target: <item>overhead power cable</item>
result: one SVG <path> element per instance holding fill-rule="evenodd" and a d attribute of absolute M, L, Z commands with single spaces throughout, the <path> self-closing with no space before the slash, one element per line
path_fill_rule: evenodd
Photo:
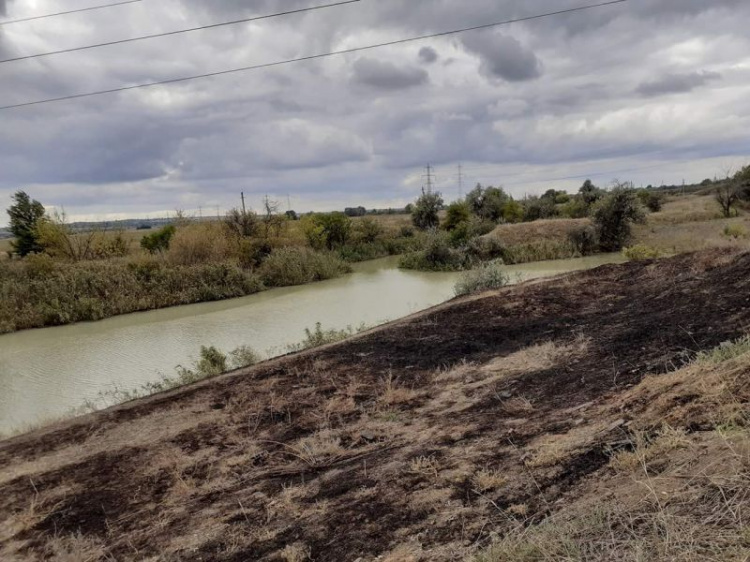
<path fill-rule="evenodd" d="M 530 16 L 430 34 L 364 46 L 345 49 L 279 61 L 272 62 L 184 77 L 175 78 L 96 91 L 50 98 L 29 102 L 0 106 L 0 111 L 70 100 L 128 91 L 133 90 L 186 82 L 194 80 L 256 70 L 271 68 L 289 64 L 373 50 L 385 47 L 405 44 L 423 40 L 454 35 L 466 32 L 479 30 L 577 12 L 625 3 L 631 0 L 613 0 L 605 2 Z"/>
<path fill-rule="evenodd" d="M 362 0 L 344 0 L 338 2 L 291 10 L 260 16 L 249 17 L 241 19 L 185 29 L 118 40 L 83 46 L 63 49 L 41 53 L 21 56 L 0 60 L 0 64 L 44 57 L 105 47 L 183 34 L 204 30 L 235 25 L 279 17 L 336 7 L 360 2 Z"/>
<path fill-rule="evenodd" d="M 61 12 L 22 18 L 12 20 L 0 21 L 0 26 L 8 25 L 54 17 L 92 11 L 115 7 L 142 2 L 144 0 L 125 0 L 119 2 L 83 8 Z"/>

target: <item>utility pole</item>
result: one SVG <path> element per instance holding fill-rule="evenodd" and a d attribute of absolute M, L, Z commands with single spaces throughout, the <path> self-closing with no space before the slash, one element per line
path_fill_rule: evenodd
<path fill-rule="evenodd" d="M 459 199 L 463 199 L 463 182 L 462 165 L 460 162 L 458 165 L 458 177 L 459 195 Z"/>
<path fill-rule="evenodd" d="M 288 206 L 287 211 L 291 211 L 292 208 L 291 203 L 291 199 L 290 194 L 287 194 Z"/>
<path fill-rule="evenodd" d="M 243 215 L 244 217 L 246 214 L 246 209 L 244 192 L 241 192 L 242 207 Z"/>

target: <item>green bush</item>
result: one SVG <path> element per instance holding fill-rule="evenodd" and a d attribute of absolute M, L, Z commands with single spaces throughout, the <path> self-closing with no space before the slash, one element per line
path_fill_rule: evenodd
<path fill-rule="evenodd" d="M 41 256 L 30 261 L 9 262 L 0 267 L 0 330 L 4 332 L 84 321 L 96 320 L 122 314 L 186 304 L 244 296 L 263 290 L 263 285 L 257 276 L 232 264 L 207 264 L 192 266 L 169 266 L 153 258 L 146 258 L 131 262 L 124 260 L 111 260 L 95 262 L 56 262 Z"/>
<path fill-rule="evenodd" d="M 738 224 L 732 224 L 730 225 L 726 225 L 723 231 L 723 235 L 728 238 L 732 238 L 736 240 L 742 238 L 748 238 L 748 232 L 746 228 L 742 225 Z"/>
<path fill-rule="evenodd" d="M 444 233 L 434 231 L 427 236 L 424 249 L 404 255 L 399 262 L 400 268 L 427 271 L 458 271 L 466 268 L 468 255 L 464 252 L 451 247 L 448 236 Z"/>
<path fill-rule="evenodd" d="M 422 230 L 428 230 L 438 228 L 440 224 L 439 217 L 439 213 L 444 203 L 440 193 L 436 192 L 432 193 L 424 193 L 415 203 L 412 208 L 412 221 L 414 226 Z"/>
<path fill-rule="evenodd" d="M 275 249 L 264 261 L 258 270 L 259 277 L 267 287 L 281 287 L 299 285 L 338 277 L 351 271 L 351 267 L 339 257 L 332 253 L 316 252 L 309 248 L 299 248 L 287 247 Z"/>
<path fill-rule="evenodd" d="M 619 251 L 627 244 L 631 237 L 632 223 L 644 223 L 645 217 L 643 209 L 633 189 L 625 185 L 619 185 L 597 203 L 594 212 L 594 219 L 601 249 L 610 252 Z"/>
<path fill-rule="evenodd" d="M 176 231 L 175 225 L 168 225 L 153 233 L 145 236 L 141 239 L 141 247 L 150 253 L 153 254 L 160 252 L 166 252 L 169 248 L 170 243 Z"/>
<path fill-rule="evenodd" d="M 502 259 L 483 263 L 477 268 L 462 274 L 461 278 L 455 286 L 455 294 L 459 296 L 501 288 L 509 283 L 509 278 L 504 271 Z"/>
<path fill-rule="evenodd" d="M 599 247 L 599 240 L 598 233 L 595 227 L 591 225 L 578 228 L 570 232 L 568 236 L 569 241 L 580 255 L 584 256 L 593 254 L 597 252 Z"/>
<path fill-rule="evenodd" d="M 352 231 L 352 222 L 350 218 L 343 213 L 338 212 L 332 213 L 321 213 L 312 215 L 303 219 L 303 226 L 308 242 L 312 248 L 320 250 L 323 249 L 333 250 L 343 246 L 349 241 Z"/>
<path fill-rule="evenodd" d="M 658 249 L 642 244 L 623 249 L 624 256 L 631 261 L 641 261 L 655 259 L 661 256 L 661 253 Z"/>

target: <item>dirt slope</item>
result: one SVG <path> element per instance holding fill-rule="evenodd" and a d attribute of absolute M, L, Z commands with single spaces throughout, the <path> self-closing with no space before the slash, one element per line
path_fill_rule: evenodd
<path fill-rule="evenodd" d="M 750 255 L 724 252 L 613 266 L 456 301 L 341 344 L 274 361 L 246 371 L 86 417 L 0 444 L 0 559 L 5 560 L 285 560 L 290 561 L 461 560 L 515 526 L 535 524 L 572 503 L 600 497 L 602 484 L 612 477 L 611 454 L 632 436 L 632 427 L 651 428 L 670 417 L 693 432 L 708 422 L 689 406 L 699 395 L 677 391 L 677 382 L 654 394 L 640 382 L 648 375 L 661 375 L 679 368 L 697 353 L 741 336 L 750 324 Z"/>

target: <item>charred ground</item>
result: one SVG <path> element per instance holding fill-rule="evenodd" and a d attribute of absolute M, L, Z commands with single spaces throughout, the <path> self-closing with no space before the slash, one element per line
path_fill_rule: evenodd
<path fill-rule="evenodd" d="M 460 560 L 519 525 L 532 526 L 591 493 L 612 475 L 611 458 L 616 450 L 631 448 L 634 427 L 650 431 L 669 418 L 694 432 L 708 423 L 698 407 L 701 393 L 686 391 L 676 382 L 655 397 L 642 382 L 647 375 L 667 377 L 704 351 L 744 335 L 750 325 L 750 255 L 723 251 L 597 269 L 455 301 L 343 343 L 273 361 L 248 370 L 74 420 L 0 444 L 0 554 L 12 560 L 61 559 L 84 551 L 91 560 L 333 560 Z M 658 397 L 661 410 L 651 411 Z"/>

